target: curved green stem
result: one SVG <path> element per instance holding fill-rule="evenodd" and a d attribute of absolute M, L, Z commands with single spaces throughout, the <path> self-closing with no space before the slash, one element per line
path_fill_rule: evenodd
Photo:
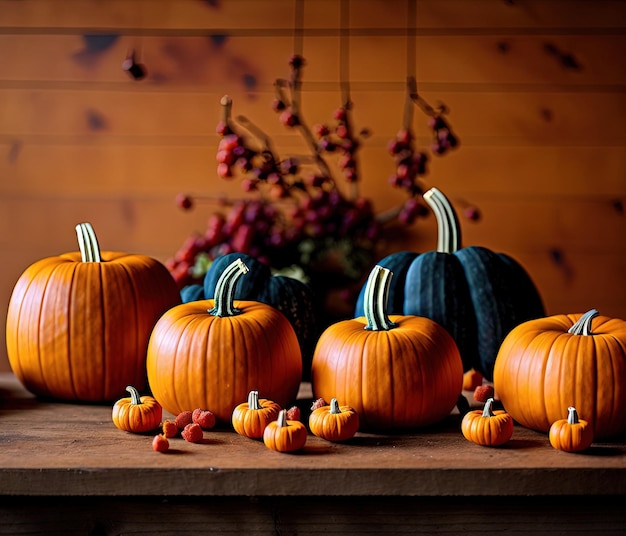
<path fill-rule="evenodd" d="M 578 320 L 568 331 L 568 333 L 576 335 L 592 335 L 592 319 L 599 315 L 599 313 L 596 309 L 592 309 L 583 314 Z"/>
<path fill-rule="evenodd" d="M 387 314 L 387 305 L 388 301 L 389 287 L 393 274 L 390 270 L 379 265 L 376 265 L 369 275 L 366 285 L 364 299 L 364 311 L 367 322 L 365 329 L 375 331 L 388 330 L 398 326 L 390 320 Z"/>
<path fill-rule="evenodd" d="M 142 404 L 140 394 L 138 390 L 134 387 L 130 385 L 126 387 L 126 391 L 130 392 L 131 402 L 134 405 L 138 405 Z"/>
<path fill-rule="evenodd" d="M 332 414 L 338 414 L 342 413 L 337 400 L 336 398 L 332 398 L 330 402 L 330 408 L 329 413 Z"/>
<path fill-rule="evenodd" d="M 452 205 L 448 199 L 441 191 L 436 188 L 432 188 L 423 194 L 423 198 L 433 211 L 437 220 L 438 228 L 438 237 L 437 252 L 452 253 L 462 248 L 461 239 L 461 231 L 457 215 Z"/>
<path fill-rule="evenodd" d="M 580 423 L 579 422 L 579 417 L 576 409 L 572 406 L 571 406 L 569 407 L 568 408 L 568 424 L 572 425 Z"/>
<path fill-rule="evenodd" d="M 494 399 L 492 398 L 488 398 L 484 405 L 482 417 L 492 417 L 495 415 L 492 410 L 492 405 L 494 401 Z"/>
<path fill-rule="evenodd" d="M 75 226 L 78 239 L 79 247 L 81 254 L 81 258 L 82 262 L 102 262 L 99 245 L 93 228 L 90 223 L 81 223 Z"/>
<path fill-rule="evenodd" d="M 208 311 L 211 315 L 220 317 L 237 315 L 242 312 L 234 306 L 234 301 L 235 287 L 237 282 L 240 277 L 249 271 L 248 267 L 244 264 L 240 257 L 228 265 L 217 281 L 214 300 L 215 304 L 213 308 Z"/>

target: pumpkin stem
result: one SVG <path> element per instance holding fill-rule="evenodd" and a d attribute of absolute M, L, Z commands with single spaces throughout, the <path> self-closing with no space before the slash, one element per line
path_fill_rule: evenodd
<path fill-rule="evenodd" d="M 130 394 L 131 400 L 131 404 L 135 405 L 139 405 L 142 404 L 140 394 L 138 390 L 134 387 L 130 385 L 126 387 L 126 392 L 127 390 Z"/>
<path fill-rule="evenodd" d="M 82 262 L 101 262 L 100 248 L 93 228 L 90 223 L 81 223 L 75 226 L 78 239 L 79 247 L 81 254 L 81 258 Z"/>
<path fill-rule="evenodd" d="M 364 299 L 364 311 L 367 322 L 365 329 L 375 331 L 388 330 L 398 326 L 390 320 L 387 314 L 387 306 L 390 282 L 393 274 L 390 270 L 377 264 L 370 273 L 366 285 Z"/>
<path fill-rule="evenodd" d="M 263 409 L 259 401 L 259 392 L 255 390 L 253 390 L 249 392 L 248 399 L 248 408 L 254 410 L 259 410 Z"/>
<path fill-rule="evenodd" d="M 569 407 L 568 408 L 568 424 L 573 425 L 578 424 L 579 422 L 579 417 L 576 408 L 572 406 L 571 406 Z"/>
<path fill-rule="evenodd" d="M 593 317 L 599 316 L 599 312 L 595 309 L 592 309 L 583 314 L 578 320 L 567 332 L 576 335 L 586 335 L 584 336 L 592 335 L 592 329 L 591 331 Z"/>
<path fill-rule="evenodd" d="M 452 205 L 446 196 L 439 190 L 433 187 L 423 194 L 423 198 L 433 211 L 437 220 L 438 228 L 438 236 L 437 251 L 444 253 L 453 253 L 461 248 L 461 231 L 457 215 Z"/>
<path fill-rule="evenodd" d="M 482 417 L 491 417 L 495 416 L 495 415 L 492 410 L 492 405 L 494 401 L 494 399 L 492 398 L 488 398 L 484 405 Z"/>
<path fill-rule="evenodd" d="M 342 413 L 337 400 L 336 398 L 332 398 L 330 402 L 330 408 L 329 413 L 332 414 L 338 414 Z"/>
<path fill-rule="evenodd" d="M 220 317 L 229 316 L 234 316 L 242 312 L 234 306 L 234 302 L 235 286 L 238 280 L 242 275 L 246 274 L 249 270 L 242 260 L 238 258 L 227 267 L 220 276 L 216 284 L 214 303 L 214 307 L 208 311 L 211 315 Z"/>
<path fill-rule="evenodd" d="M 277 425 L 280 427 L 284 427 L 289 426 L 287 420 L 287 411 L 283 409 L 279 413 L 277 420 Z"/>

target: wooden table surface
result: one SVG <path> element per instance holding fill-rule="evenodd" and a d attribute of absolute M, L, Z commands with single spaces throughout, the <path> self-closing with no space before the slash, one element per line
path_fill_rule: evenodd
<path fill-rule="evenodd" d="M 465 441 L 460 431 L 460 416 L 454 413 L 437 426 L 412 433 L 383 435 L 361 433 L 345 444 L 333 444 L 309 434 L 305 449 L 295 454 L 282 454 L 268 450 L 261 441 L 247 439 L 228 429 L 206 431 L 204 443 L 192 444 L 175 437 L 167 454 L 152 451 L 152 434 L 131 434 L 118 430 L 111 421 L 111 405 L 87 405 L 39 400 L 23 389 L 12 373 L 0 376 L 0 535 L 117 536 L 121 534 L 148 534 L 155 536 L 240 534 L 266 536 L 415 534 L 479 536 L 508 534 L 550 535 L 626 535 L 626 440 L 596 443 L 585 454 L 569 454 L 551 449 L 546 435 L 517 427 L 508 446 L 488 449 Z M 303 384 L 297 403 L 306 417 L 312 401 L 309 384 Z"/>
<path fill-rule="evenodd" d="M 481 447 L 465 440 L 460 431 L 460 416 L 454 413 L 438 426 L 412 433 L 384 435 L 360 433 L 346 444 L 335 444 L 310 435 L 302 451 L 290 455 L 271 451 L 259 440 L 245 438 L 228 429 L 206 431 L 203 443 L 191 444 L 178 437 L 172 439 L 169 453 L 156 453 L 151 448 L 152 434 L 132 434 L 118 430 L 111 421 L 111 406 L 42 401 L 25 391 L 12 374 L 1 374 L 0 382 L 0 495 L 149 496 L 175 495 L 212 496 L 334 495 L 349 496 L 439 496 L 462 495 L 475 496 L 626 495 L 626 444 L 624 440 L 594 443 L 586 453 L 571 454 L 555 450 L 549 444 L 547 435 L 516 426 L 512 439 L 506 446 L 498 448 Z M 310 404 L 310 386 L 303 384 L 298 403 L 305 416 Z"/>

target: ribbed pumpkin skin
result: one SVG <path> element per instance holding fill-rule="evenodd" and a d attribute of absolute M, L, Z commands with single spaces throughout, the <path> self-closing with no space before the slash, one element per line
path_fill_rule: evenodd
<path fill-rule="evenodd" d="M 234 301 L 234 306 L 242 311 L 239 315 L 219 317 L 207 313 L 215 304 L 214 300 L 200 300 L 179 305 L 166 312 L 158 321 L 150 338 L 147 357 L 148 381 L 154 397 L 167 411 L 174 414 L 200 407 L 210 409 L 220 423 L 229 425 L 234 408 L 248 397 L 249 391 L 254 390 L 283 407 L 296 398 L 302 376 L 302 360 L 296 334 L 284 315 L 270 306 L 254 301 Z"/>
<path fill-rule="evenodd" d="M 272 275 L 270 268 L 253 257 L 242 253 L 232 253 L 216 257 L 206 274 L 204 281 L 204 299 L 214 299 L 216 283 L 225 267 L 239 258 L 247 265 L 250 271 L 246 276 L 237 281 L 235 290 L 234 299 L 250 301 L 257 301 L 274 307 L 285 315 L 294 329 L 300 343 L 305 379 L 308 379 L 312 356 L 318 334 L 313 291 L 311 287 L 301 281 L 291 277 L 280 275 Z"/>
<path fill-rule="evenodd" d="M 367 324 L 364 317 L 339 322 L 331 325 L 322 333 L 313 356 L 312 373 L 312 386 L 315 398 L 321 397 L 328 401 L 334 397 L 353 408 L 359 415 L 360 430 L 399 430 L 426 426 L 444 419 L 455 406 L 462 387 L 463 365 L 456 343 L 443 327 L 426 318 L 410 316 L 390 315 L 389 319 L 398 326 L 386 331 L 372 331 L 363 329 Z"/>
<path fill-rule="evenodd" d="M 496 359 L 494 371 L 494 387 L 504 407 L 513 418 L 523 426 L 543 432 L 548 432 L 552 423 L 563 418 L 569 405 L 576 407 L 580 415 L 592 424 L 595 438 L 613 437 L 626 431 L 626 321 L 599 316 L 593 320 L 593 334 L 588 336 L 571 334 L 567 332 L 582 315 L 571 314 L 554 316 L 528 321 L 513 329 L 504 340 Z"/>
<path fill-rule="evenodd" d="M 6 330 L 7 352 L 12 370 L 27 389 L 37 396 L 72 401 L 97 402 L 113 401 L 124 395 L 126 386 L 130 384 L 142 391 L 147 384 L 145 362 L 147 345 L 152 328 L 162 313 L 180 303 L 180 296 L 175 282 L 165 267 L 151 257 L 104 251 L 101 262 L 81 262 L 80 252 L 69 253 L 40 260 L 28 267 L 18 280 L 11 296 L 7 316 Z"/>

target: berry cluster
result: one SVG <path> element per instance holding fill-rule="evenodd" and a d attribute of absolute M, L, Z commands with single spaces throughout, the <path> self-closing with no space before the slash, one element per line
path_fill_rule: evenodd
<path fill-rule="evenodd" d="M 297 265 L 307 274 L 307 267 L 332 254 L 329 250 L 341 244 L 344 274 L 353 274 L 357 280 L 369 264 L 385 224 L 394 219 L 406 226 L 428 211 L 420 199 L 423 192 L 420 180 L 427 172 L 428 154 L 415 149 L 415 140 L 410 126 L 405 126 L 388 146 L 397 167 L 389 182 L 406 193 L 407 198 L 400 208 L 376 215 L 370 200 L 358 193 L 359 180 L 358 151 L 369 132 L 364 129 L 356 132 L 352 119 L 352 103 L 348 101 L 334 111 L 332 122 L 309 128 L 300 112 L 301 71 L 305 60 L 298 55 L 290 59 L 291 76 L 289 80 L 276 80 L 272 108 L 285 128 L 298 129 L 310 150 L 310 156 L 280 158 L 264 132 L 243 117 L 232 118 L 232 99 L 226 96 L 221 99 L 222 116 L 215 130 L 220 137 L 216 155 L 218 176 L 225 180 L 239 179 L 245 197 L 235 201 L 217 200 L 221 210 L 211 215 L 204 233 L 188 237 L 167 265 L 180 287 L 199 282 L 212 258 L 232 252 L 246 253 L 277 269 Z M 435 140 L 431 151 L 440 156 L 459 143 L 441 113 L 429 113 L 431 126 Z M 327 162 L 330 157 L 336 159 L 347 193 L 337 183 Z M 184 211 L 192 208 L 198 198 L 180 194 L 176 201 Z"/>

